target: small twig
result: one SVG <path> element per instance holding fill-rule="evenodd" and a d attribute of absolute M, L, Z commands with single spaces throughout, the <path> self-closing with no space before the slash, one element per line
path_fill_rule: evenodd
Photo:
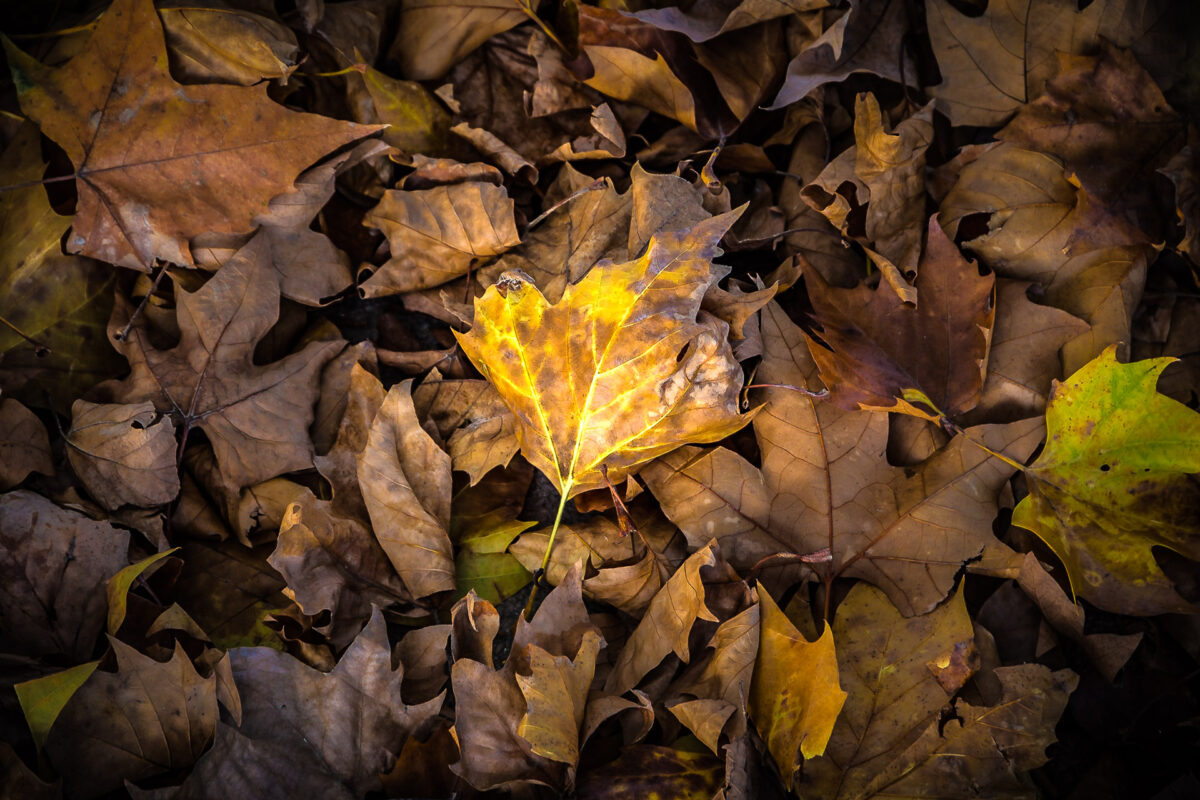
<path fill-rule="evenodd" d="M 801 563 L 809 565 L 832 562 L 832 553 L 830 547 L 825 547 L 812 553 L 806 554 L 784 553 L 776 553 L 760 559 L 749 571 L 746 578 L 747 582 L 756 579 L 761 570 L 769 566 L 783 565 L 789 563 Z M 783 562 L 780 564 L 771 564 L 767 562 Z"/>
<path fill-rule="evenodd" d="M 42 358 L 52 353 L 52 348 L 38 341 L 25 333 L 4 317 L 0 315 L 0 323 L 7 327 L 28 343 L 34 347 L 35 357 Z"/>
<path fill-rule="evenodd" d="M 556 203 L 533 219 L 526 227 L 527 232 L 531 230 L 542 222 L 551 214 L 563 206 L 583 195 L 592 191 L 605 187 L 605 180 L 601 178 L 593 181 L 562 200 Z"/>
<path fill-rule="evenodd" d="M 125 341 L 136 321 L 142 313 L 146 305 L 156 292 L 163 277 L 168 271 L 165 266 L 160 269 L 158 274 L 155 278 L 149 291 L 142 299 L 131 315 L 125 327 L 114 337 L 119 341 Z"/>

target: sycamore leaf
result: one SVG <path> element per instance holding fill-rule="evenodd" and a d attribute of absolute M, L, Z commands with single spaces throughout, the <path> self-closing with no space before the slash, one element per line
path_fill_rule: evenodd
<path fill-rule="evenodd" d="M 751 418 L 736 409 L 741 372 L 724 337 L 724 324 L 705 325 L 695 320 L 704 291 L 726 271 L 711 264 L 717 241 L 735 218 L 730 213 L 702 222 L 683 235 L 670 233 L 653 238 L 644 256 L 624 264 L 601 264 L 565 291 L 560 302 L 550 305 L 534 285 L 519 275 L 509 276 L 476 300 L 475 323 L 469 334 L 455 334 L 464 351 L 497 389 L 516 416 L 523 454 L 567 497 L 604 485 L 600 467 L 607 467 L 610 480 L 618 482 L 643 463 L 690 441 L 715 441 L 742 427 Z"/>
<path fill-rule="evenodd" d="M 218 719 L 218 679 L 215 672 L 203 678 L 178 642 L 168 663 L 159 663 L 118 640 L 110 637 L 118 668 L 116 673 L 95 671 L 64 707 L 46 742 L 46 754 L 64 780 L 65 795 L 88 799 L 122 787 L 122 783 L 190 766 L 209 745 Z"/>
<path fill-rule="evenodd" d="M 917 297 L 915 307 L 881 286 L 873 290 L 862 284 L 852 289 L 831 288 L 815 271 L 808 276 L 809 295 L 814 305 L 813 321 L 821 327 L 810 350 L 834 404 L 847 409 L 862 408 L 922 414 L 900 398 L 907 389 L 920 389 L 945 415 L 954 416 L 975 407 L 982 390 L 994 317 L 994 275 L 980 276 L 974 263 L 966 261 L 935 220 L 929 218 L 928 241 L 915 283 Z"/>
<path fill-rule="evenodd" d="M 865 584 L 857 584 L 839 606 L 832 627 L 846 701 L 823 756 L 805 763 L 800 792 L 833 800 L 854 797 L 909 746 L 930 723 L 936 723 L 941 710 L 978 667 L 972 625 L 961 590 L 945 604 L 927 614 L 904 618 L 880 590 Z"/>
<path fill-rule="evenodd" d="M 19 644 L 20 652 L 33 655 L 64 653 L 79 661 L 90 657 L 105 620 L 105 599 L 103 587 L 110 576 L 126 565 L 130 533 L 59 507 L 40 496 L 26 491 L 16 491 L 0 496 L 0 625 L 8 638 Z"/>
<path fill-rule="evenodd" d="M 828 625 L 816 642 L 807 641 L 784 614 L 763 586 L 759 590 L 762 612 L 760 640 L 749 701 L 749 711 L 787 785 L 792 785 L 801 758 L 810 759 L 823 753 L 847 696 L 839 683 L 833 631 Z"/>
<path fill-rule="evenodd" d="M 1159 375 L 1175 359 L 1161 358 L 1126 364 L 1117 363 L 1115 345 L 1110 347 L 1066 381 L 1055 386 L 1047 408 L 1048 441 L 1037 461 L 1025 471 L 1030 493 L 1015 509 L 1013 522 L 1038 534 L 1064 562 L 1074 592 L 1100 607 L 1119 613 L 1147 615 L 1192 609 L 1178 594 L 1156 563 L 1151 547 L 1163 546 L 1200 560 L 1200 486 L 1195 473 L 1200 473 L 1200 414 L 1154 391 Z"/>
<path fill-rule="evenodd" d="M 861 578 L 885 589 L 892 601 L 907 614 L 921 613 L 935 607 L 948 593 L 962 564 L 980 554 L 991 537 L 999 490 L 1013 470 L 959 437 L 915 469 L 894 468 L 885 461 L 888 416 L 877 412 L 847 411 L 787 389 L 767 389 L 767 405 L 753 423 L 761 454 L 761 471 L 725 447 L 706 452 L 686 447 L 654 462 L 640 473 L 667 513 L 696 547 L 715 537 L 734 568 L 749 570 L 763 558 L 779 553 L 808 554 L 830 547 L 832 573 Z M 764 354 L 758 381 L 796 386 L 816 386 L 817 370 L 800 330 L 774 302 L 762 312 Z M 1041 419 L 976 427 L 968 434 L 1017 459 L 1025 459 L 1041 439 Z"/>
<path fill-rule="evenodd" d="M 274 742 L 324 765 L 359 796 L 379 786 L 379 773 L 390 769 L 404 738 L 439 712 L 445 693 L 417 706 L 405 704 L 401 692 L 405 666 L 394 667 L 383 616 L 376 608 L 366 626 L 330 673 L 320 673 L 285 653 L 266 648 L 240 648 L 230 651 L 234 674 L 242 696 L 244 717 L 240 728 L 241 734 L 261 742 Z"/>
<path fill-rule="evenodd" d="M 954 707 L 956 717 L 943 724 L 935 718 L 916 741 L 854 797 L 859 798 L 938 798 L 976 795 L 1029 798 L 1035 797 L 1024 773 L 1047 762 L 1045 748 L 1056 741 L 1054 729 L 1079 678 L 1069 670 L 1052 671 L 1039 663 L 997 668 L 995 672 L 1004 693 L 994 706 L 979 706 L 959 701 Z"/>
<path fill-rule="evenodd" d="M 159 418 L 151 402 L 128 404 L 93 404 L 81 399 L 73 404 L 71 429 L 67 436 L 68 456 L 73 468 L 92 496 L 108 509 L 115 509 L 123 505 L 152 506 L 170 502 L 180 491 L 179 474 L 175 464 L 177 446 L 174 428 L 166 418 Z"/>
<path fill-rule="evenodd" d="M 161 413 L 171 413 L 179 425 L 201 428 L 208 435 L 225 481 L 238 489 L 312 464 L 312 445 L 308 434 L 318 390 L 316 375 L 343 344 L 336 341 L 313 341 L 302 350 L 263 367 L 253 363 L 254 347 L 278 319 L 280 299 L 275 273 L 264 263 L 261 253 L 244 248 L 197 292 L 179 292 L 177 316 L 181 337 L 176 347 L 162 351 L 152 344 L 146 327 L 139 319 L 123 342 L 115 339 L 133 312 L 122 298 L 110 324 L 110 338 L 128 360 L 133 372 L 122 382 L 108 385 L 115 398 L 126 403 L 152 402 Z"/>
<path fill-rule="evenodd" d="M 265 85 L 244 88 L 221 85 L 182 86 L 170 78 L 162 29 L 151 0 L 118 0 L 102 15 L 85 49 L 60 68 L 48 68 L 4 41 L 23 111 L 66 151 L 76 168 L 78 207 L 67 250 L 132 268 L 147 269 L 158 259 L 191 266 L 190 237 L 207 232 L 246 233 L 253 229 L 252 217 L 265 210 L 270 199 L 290 188 L 296 174 L 328 152 L 380 129 L 287 110 L 267 99 Z"/>
<path fill-rule="evenodd" d="M 982 14 L 969 16 L 948 0 L 930 0 L 927 15 L 930 42 L 944 81 L 929 90 L 954 124 L 984 126 L 1001 125 L 1017 108 L 1042 94 L 1046 81 L 1055 73 L 1057 52 L 1076 54 L 1092 51 L 1104 39 L 1121 44 L 1139 41 L 1154 48 L 1154 37 L 1145 37 L 1146 32 L 1160 22 L 1161 9 L 1146 9 L 1147 4 L 1122 0 L 1096 0 L 1085 8 L 1078 4 L 1037 0 L 990 0 Z"/>
<path fill-rule="evenodd" d="M 1129 341 L 1132 317 L 1144 286 L 1148 257 L 1153 251 L 1144 234 L 1120 216 L 1099 209 L 1088 194 L 1066 178 L 1061 163 L 1053 157 L 1003 143 L 966 165 L 942 204 L 941 220 L 952 236 L 964 218 L 981 212 L 990 214 L 987 232 L 963 244 L 1000 276 L 1038 282 L 1045 290 L 1043 301 L 1090 323 L 1092 327 L 1064 345 L 1063 360 L 1067 373 L 1076 370 L 1114 341 Z"/>

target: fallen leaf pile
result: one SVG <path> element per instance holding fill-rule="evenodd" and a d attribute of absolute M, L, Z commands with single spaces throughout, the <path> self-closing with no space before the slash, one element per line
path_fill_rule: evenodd
<path fill-rule="evenodd" d="M 0 781 L 4 798 L 687 798 L 1167 798 L 1199 796 L 1200 646 L 1200 157 L 1200 17 L 1173 0 L 830 0 L 558 3 L 520 0 L 204 0 L 194 3 L 112 0 L 0 9 L 6 69 L 0 104 Z"/>

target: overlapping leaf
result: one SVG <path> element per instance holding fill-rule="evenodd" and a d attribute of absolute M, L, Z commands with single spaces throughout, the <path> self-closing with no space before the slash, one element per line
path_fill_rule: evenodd
<path fill-rule="evenodd" d="M 734 219 L 728 214 L 698 224 L 686 234 L 665 234 L 652 239 L 644 256 L 626 264 L 598 266 L 565 292 L 560 302 L 550 306 L 534 284 L 517 274 L 509 274 L 477 301 L 474 328 L 458 339 L 465 352 L 496 387 L 517 418 L 522 451 L 567 496 L 604 485 L 600 467 L 607 467 L 611 481 L 619 481 L 637 466 L 688 441 L 714 441 L 740 428 L 749 418 L 737 412 L 739 371 L 724 337 L 723 326 L 697 322 L 697 311 L 704 292 L 724 271 L 712 264 L 717 240 Z"/>

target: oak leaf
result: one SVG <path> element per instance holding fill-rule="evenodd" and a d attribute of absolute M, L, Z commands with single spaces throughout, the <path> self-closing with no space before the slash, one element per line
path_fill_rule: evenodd
<path fill-rule="evenodd" d="M 916 308 L 882 286 L 873 290 L 862 284 L 850 290 L 831 287 L 815 272 L 808 278 L 809 295 L 814 307 L 813 320 L 820 331 L 809 337 L 811 354 L 819 367 L 822 380 L 829 388 L 832 402 L 841 407 L 923 413 L 902 399 L 905 390 L 918 389 L 943 413 L 951 417 L 974 408 L 982 391 L 994 318 L 994 275 L 981 276 L 973 264 L 965 260 L 934 218 L 929 219 L 928 240 L 915 283 Z"/>
<path fill-rule="evenodd" d="M 607 467 L 611 481 L 619 482 L 639 465 L 688 441 L 716 441 L 743 426 L 750 418 L 737 412 L 737 397 L 741 372 L 725 340 L 724 323 L 705 325 L 696 319 L 703 293 L 727 270 L 711 265 L 718 239 L 734 219 L 728 214 L 702 222 L 685 234 L 666 233 L 653 239 L 642 258 L 622 264 L 601 264 L 565 291 L 560 301 L 551 306 L 536 287 L 516 273 L 476 300 L 475 324 L 469 333 L 456 335 L 464 351 L 492 383 L 516 416 L 523 454 L 553 482 L 564 498 L 605 485 L 600 467 Z"/>
<path fill-rule="evenodd" d="M 1121 364 L 1116 361 L 1116 346 L 1112 346 L 1053 390 L 1046 412 L 1048 441 L 1041 455 L 1026 471 L 1030 492 L 1014 512 L 1013 523 L 1037 533 L 1063 561 L 1074 592 L 1100 607 L 1119 613 L 1144 615 L 1191 610 L 1191 606 L 1179 597 L 1155 561 L 1151 547 L 1163 546 L 1200 560 L 1200 541 L 1195 537 L 1200 518 L 1200 491 L 1195 473 L 1200 473 L 1200 414 L 1154 391 L 1159 375 L 1175 359 L 1165 358 Z"/>
<path fill-rule="evenodd" d="M 997 510 L 997 492 L 1013 471 L 958 437 L 915 470 L 891 467 L 884 458 L 888 432 L 887 416 L 878 412 L 849 411 L 781 387 L 765 390 L 766 406 L 753 423 L 761 454 L 761 471 L 725 447 L 706 452 L 686 447 L 653 463 L 640 473 L 667 513 L 695 547 L 715 537 L 734 568 L 748 571 L 762 559 L 779 553 L 808 554 L 830 547 L 832 574 L 857 577 L 879 585 L 906 614 L 922 613 L 936 606 L 950 590 L 961 565 L 980 554 L 992 537 L 992 522 Z M 803 387 L 816 385 L 817 371 L 800 330 L 773 302 L 763 312 L 764 358 L 757 377 L 761 382 Z M 1035 419 L 1002 425 L 976 426 L 968 434 L 1016 458 L 1025 458 L 1041 440 L 1042 421 Z"/>
<path fill-rule="evenodd" d="M 247 233 L 254 229 L 253 216 L 265 210 L 271 198 L 289 189 L 296 174 L 329 152 L 380 129 L 291 111 L 268 100 L 265 86 L 245 88 L 222 85 L 183 86 L 169 75 L 162 29 L 151 0 L 118 0 L 102 15 L 85 49 L 60 68 L 48 68 L 4 41 L 16 79 L 22 110 L 66 151 L 75 166 L 78 206 L 67 250 L 124 266 L 148 270 L 157 258 L 185 266 L 194 264 L 188 240 L 204 232 Z"/>
<path fill-rule="evenodd" d="M 252 248 L 244 248 L 199 290 L 193 293 L 179 292 L 177 316 L 181 339 L 175 347 L 163 351 L 152 345 L 145 321 L 138 319 L 125 340 L 116 339 L 132 312 L 127 301 L 120 299 L 109 330 L 115 347 L 130 361 L 131 375 L 119 383 L 105 384 L 112 397 L 126 403 L 151 402 L 159 412 L 171 414 L 186 431 L 195 426 L 207 433 L 225 481 L 239 489 L 289 471 L 311 467 L 313 454 L 308 432 L 317 395 L 316 374 L 343 345 L 333 341 L 310 342 L 302 351 L 263 367 L 253 362 L 255 344 L 269 332 L 279 315 L 279 291 L 274 273 Z"/>

